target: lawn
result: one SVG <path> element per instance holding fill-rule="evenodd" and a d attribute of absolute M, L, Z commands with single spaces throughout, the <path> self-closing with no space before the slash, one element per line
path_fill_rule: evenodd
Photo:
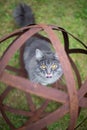
<path fill-rule="evenodd" d="M 85 0 L 72 0 L 74 1 L 66 0 L 62 1 L 62 0 L 23 0 L 23 1 L 31 6 L 36 18 L 36 23 L 43 23 L 47 24 L 56 25 L 62 27 L 66 30 L 74 35 L 78 38 L 85 43 L 86 47 L 87 45 L 87 1 Z M 14 9 L 19 2 L 20 4 L 20 0 L 2 0 L 4 1 L 0 1 L 0 38 L 7 34 L 9 34 L 18 28 L 16 26 L 12 15 Z M 20 108 L 23 110 L 28 110 L 27 102 L 26 102 L 25 98 L 25 94 L 19 90 L 13 89 L 7 97 L 7 99 L 3 102 L 12 107 Z M 87 76 L 87 56 L 85 55 L 77 54 L 75 55 L 76 54 L 72 55 L 73 60 L 76 64 L 80 72 L 82 79 L 82 81 L 83 83 Z M 48 125 L 49 130 L 65 130 L 66 127 L 67 129 L 69 119 L 69 115 L 68 114 L 65 116 L 59 121 L 54 123 L 49 126 Z M 16 124 L 16 127 L 18 127 L 22 125 L 27 119 L 25 117 L 12 114 L 8 112 L 6 113 L 14 124 Z M 19 65 L 19 59 L 18 61 L 19 52 L 17 52 L 11 60 L 9 64 L 18 67 Z M 14 39 L 8 39 L 4 44 L 0 45 L 0 56 L 1 56 L 3 52 L 11 42 Z M 8 128 L 0 113 L 0 129 L 3 130 L 10 130 L 9 127 Z M 70 37 L 70 46 L 71 48 L 82 47 L 77 41 Z M 87 115 L 87 109 L 82 109 L 77 124 L 83 120 Z M 55 102 L 51 102 L 53 103 L 50 103 L 46 110 L 49 111 L 54 111 L 58 106 Z M 38 108 L 42 101 L 42 99 L 34 97 L 33 95 L 33 99 L 37 107 Z M 78 130 L 87 130 L 87 120 L 77 129 Z M 5 84 L 1 83 L 0 84 L 0 94 L 3 92 L 6 87 Z M 59 36 L 62 43 L 63 43 L 62 37 L 60 36 Z"/>

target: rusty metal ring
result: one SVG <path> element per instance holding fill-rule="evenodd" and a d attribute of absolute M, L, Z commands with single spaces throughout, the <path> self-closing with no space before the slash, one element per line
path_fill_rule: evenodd
<path fill-rule="evenodd" d="M 28 112 L 27 114 L 32 117 L 30 119 L 30 120 L 26 122 L 26 124 L 22 127 L 17 129 L 19 130 L 23 130 L 28 129 L 37 130 L 45 128 L 50 124 L 64 116 L 66 113 L 70 112 L 70 120 L 68 128 L 68 130 L 74 130 L 78 116 L 78 113 L 79 107 L 87 107 L 86 100 L 87 99 L 83 96 L 87 93 L 87 87 L 86 89 L 87 84 L 87 80 L 82 86 L 81 82 L 81 78 L 77 69 L 71 58 L 69 57 L 69 53 L 78 52 L 86 54 L 87 52 L 85 49 L 75 50 L 69 50 L 69 44 L 67 32 L 63 29 L 62 28 L 51 25 L 39 24 L 40 25 L 36 25 L 25 27 L 16 31 L 11 34 L 6 36 L 0 40 L 0 42 L 2 42 L 11 37 L 16 36 L 18 37 L 13 41 L 3 54 L 3 55 L 0 59 L 0 81 L 7 84 L 9 87 L 3 93 L 0 97 L 0 110 L 4 118 L 9 125 L 11 129 L 15 129 L 15 128 L 5 114 L 5 110 L 7 109 L 16 113 L 16 110 L 13 109 L 4 105 L 3 104 L 3 100 L 12 88 L 13 87 L 17 88 L 26 92 L 27 97 L 29 100 L 29 104 L 32 110 L 32 113 Z M 59 56 L 60 61 L 62 66 L 66 82 L 66 86 L 68 93 L 62 91 L 57 89 L 52 88 L 44 87 L 41 85 L 32 83 L 28 80 L 22 77 L 13 75 L 5 71 L 5 69 L 12 70 L 19 73 L 20 70 L 17 70 L 17 69 L 7 65 L 9 61 L 18 49 L 19 49 L 23 46 L 24 42 L 32 36 L 42 30 L 45 31 L 47 33 L 48 37 L 48 38 L 54 46 L 55 50 Z M 41 119 L 40 118 L 41 115 L 48 104 L 49 100 L 53 100 L 62 103 L 62 106 L 52 113 L 45 117 Z M 40 109 L 36 110 L 35 109 L 34 105 L 31 99 L 32 98 L 28 96 L 27 93 L 32 93 L 36 95 L 40 96 L 48 100 L 42 105 Z M 54 32 L 53 29 L 55 29 L 59 31 L 62 31 L 64 38 L 65 44 L 65 48 L 62 46 L 60 41 Z M 76 90 L 76 85 L 72 71 L 72 69 L 71 65 L 73 66 L 74 70 L 75 71 L 78 78 L 78 83 L 80 87 L 79 91 Z M 20 110 L 20 113 L 26 115 L 26 112 Z M 37 121 L 36 122 L 32 124 L 33 121 Z M 22 69 L 24 69 L 23 67 L 22 65 Z M 86 48 L 85 44 L 84 47 Z M 83 103 L 84 101 L 85 103 L 85 104 Z M 26 82 L 26 87 L 25 85 Z M 84 90 L 85 88 L 85 92 Z"/>

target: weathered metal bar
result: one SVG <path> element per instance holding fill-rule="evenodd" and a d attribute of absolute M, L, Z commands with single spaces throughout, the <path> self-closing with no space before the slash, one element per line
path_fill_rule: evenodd
<path fill-rule="evenodd" d="M 49 125 L 54 122 L 59 120 L 61 118 L 67 113 L 69 112 L 69 104 L 67 103 L 65 104 L 55 111 L 51 113 L 47 116 L 42 119 L 41 119 L 33 124 L 27 124 L 27 126 L 25 126 L 17 130 L 40 130 L 46 126 Z"/>
<path fill-rule="evenodd" d="M 6 115 L 4 110 L 1 104 L 0 105 L 0 110 L 2 114 L 3 117 L 11 129 L 15 129 L 15 127 L 14 126 Z"/>
<path fill-rule="evenodd" d="M 1 81 L 12 86 L 13 87 L 17 88 L 25 92 L 35 94 L 44 98 L 52 100 L 63 103 L 67 102 L 65 101 L 69 99 L 67 99 L 67 95 L 66 93 L 56 89 L 50 88 L 37 84 L 32 83 L 27 79 L 17 76 L 11 75 L 13 74 L 8 74 L 7 72 L 3 72 L 1 76 L 0 77 L 0 81 Z"/>
<path fill-rule="evenodd" d="M 13 55 L 15 52 L 16 51 L 22 46 L 27 39 L 29 39 L 29 37 L 30 37 L 42 29 L 40 28 L 35 29 L 37 30 L 33 29 L 32 31 L 32 29 L 26 32 L 22 35 L 16 40 L 15 41 L 13 44 L 11 44 L 9 48 L 5 53 L 0 61 L 0 75 L 2 73 L 8 63 L 10 59 Z M 30 34 L 30 35 L 29 36 L 29 34 Z"/>
<path fill-rule="evenodd" d="M 26 95 L 27 103 L 31 112 L 32 112 L 36 111 L 36 107 L 34 103 L 33 104 L 32 95 L 31 97 L 30 93 L 26 93 Z"/>
<path fill-rule="evenodd" d="M 56 36 L 54 32 L 52 31 L 51 27 L 47 27 L 46 25 L 41 25 L 47 33 L 51 41 L 52 42 L 57 54 L 58 54 L 63 70 L 67 84 L 68 91 L 69 95 L 70 103 L 70 116 L 71 114 L 70 124 L 68 129 L 74 130 L 74 126 L 75 126 L 78 115 L 78 102 L 77 93 L 75 85 L 75 81 L 71 70 L 70 64 L 67 57 L 65 51 L 64 53 L 64 49 L 63 49 L 59 40 Z M 68 65 L 68 69 L 67 67 Z"/>
<path fill-rule="evenodd" d="M 9 86 L 5 89 L 5 90 L 0 96 L 0 103 L 2 103 L 4 99 L 5 99 L 7 95 L 13 88 Z"/>
<path fill-rule="evenodd" d="M 31 117 L 33 114 L 33 112 L 32 112 L 21 110 L 14 108 L 13 108 L 9 106 L 4 105 L 1 107 L 5 110 L 3 111 L 8 111 L 17 115 L 23 115 L 21 116 Z"/>

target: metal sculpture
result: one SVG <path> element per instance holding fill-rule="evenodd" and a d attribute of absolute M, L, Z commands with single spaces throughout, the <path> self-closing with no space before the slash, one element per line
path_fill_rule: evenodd
<path fill-rule="evenodd" d="M 6 84 L 7 86 L 6 90 L 0 95 L 0 110 L 4 119 L 12 130 L 47 130 L 47 126 L 63 117 L 64 115 L 68 113 L 70 114 L 70 118 L 69 125 L 67 129 L 70 130 L 74 130 L 79 114 L 80 107 L 81 108 L 86 107 L 87 109 L 87 97 L 85 96 L 87 92 L 87 80 L 82 84 L 80 75 L 78 70 L 75 64 L 69 54 L 74 53 L 78 53 L 87 54 L 87 46 L 78 39 L 71 34 L 69 33 L 65 30 L 63 28 L 52 25 L 38 24 L 40 25 L 34 25 L 25 27 L 18 30 L 4 37 L 0 40 L 1 44 L 6 40 L 12 37 L 16 36 L 15 40 L 11 43 L 4 53 L 0 59 L 0 81 Z M 66 86 L 62 85 L 59 81 L 55 83 L 52 87 L 45 87 L 39 84 L 35 84 L 30 82 L 26 77 L 27 77 L 26 72 L 24 68 L 22 57 L 23 53 L 23 48 L 25 41 L 35 34 L 41 31 L 45 31 L 45 32 L 48 36 L 49 41 L 50 40 L 54 47 L 56 52 L 59 56 L 60 61 L 63 69 L 65 81 L 66 81 Z M 27 102 L 30 108 L 30 111 L 17 110 L 13 108 L 7 106 L 3 104 L 3 102 L 7 95 L 12 89 L 12 88 L 16 88 L 26 92 Z M 15 128 L 15 127 L 11 122 L 7 116 L 6 117 L 5 111 L 8 111 L 17 114 L 23 115 L 29 117 L 29 118 L 25 124 L 19 128 Z M 20 49 L 20 69 L 18 69 L 9 65 L 8 64 L 10 60 L 15 53 L 15 52 Z M 68 35 L 70 35 L 81 43 L 84 47 L 84 49 L 70 49 L 69 46 L 69 42 Z M 45 113 L 45 110 L 47 106 L 50 101 L 55 101 L 62 104 L 58 109 L 51 113 Z M 31 97 L 30 94 L 34 94 L 41 97 L 45 99 L 44 103 L 39 107 L 41 108 L 36 109 Z M 54 32 L 54 30 L 62 32 L 64 40 L 64 47 L 62 46 L 60 41 L 57 36 Z M 72 68 L 73 68 L 77 78 L 79 88 L 77 91 L 76 86 L 76 82 L 73 75 Z M 16 73 L 16 75 L 9 73 L 10 71 Z M 67 89 L 66 90 L 66 91 L 63 90 Z"/>

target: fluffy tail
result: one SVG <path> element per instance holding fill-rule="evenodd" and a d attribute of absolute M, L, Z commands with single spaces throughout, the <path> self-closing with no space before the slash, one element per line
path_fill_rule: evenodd
<path fill-rule="evenodd" d="M 15 21 L 18 26 L 23 27 L 28 25 L 35 24 L 35 21 L 34 16 L 32 12 L 32 9 L 27 5 L 23 3 L 24 4 L 19 4 L 14 11 L 13 14 Z"/>

